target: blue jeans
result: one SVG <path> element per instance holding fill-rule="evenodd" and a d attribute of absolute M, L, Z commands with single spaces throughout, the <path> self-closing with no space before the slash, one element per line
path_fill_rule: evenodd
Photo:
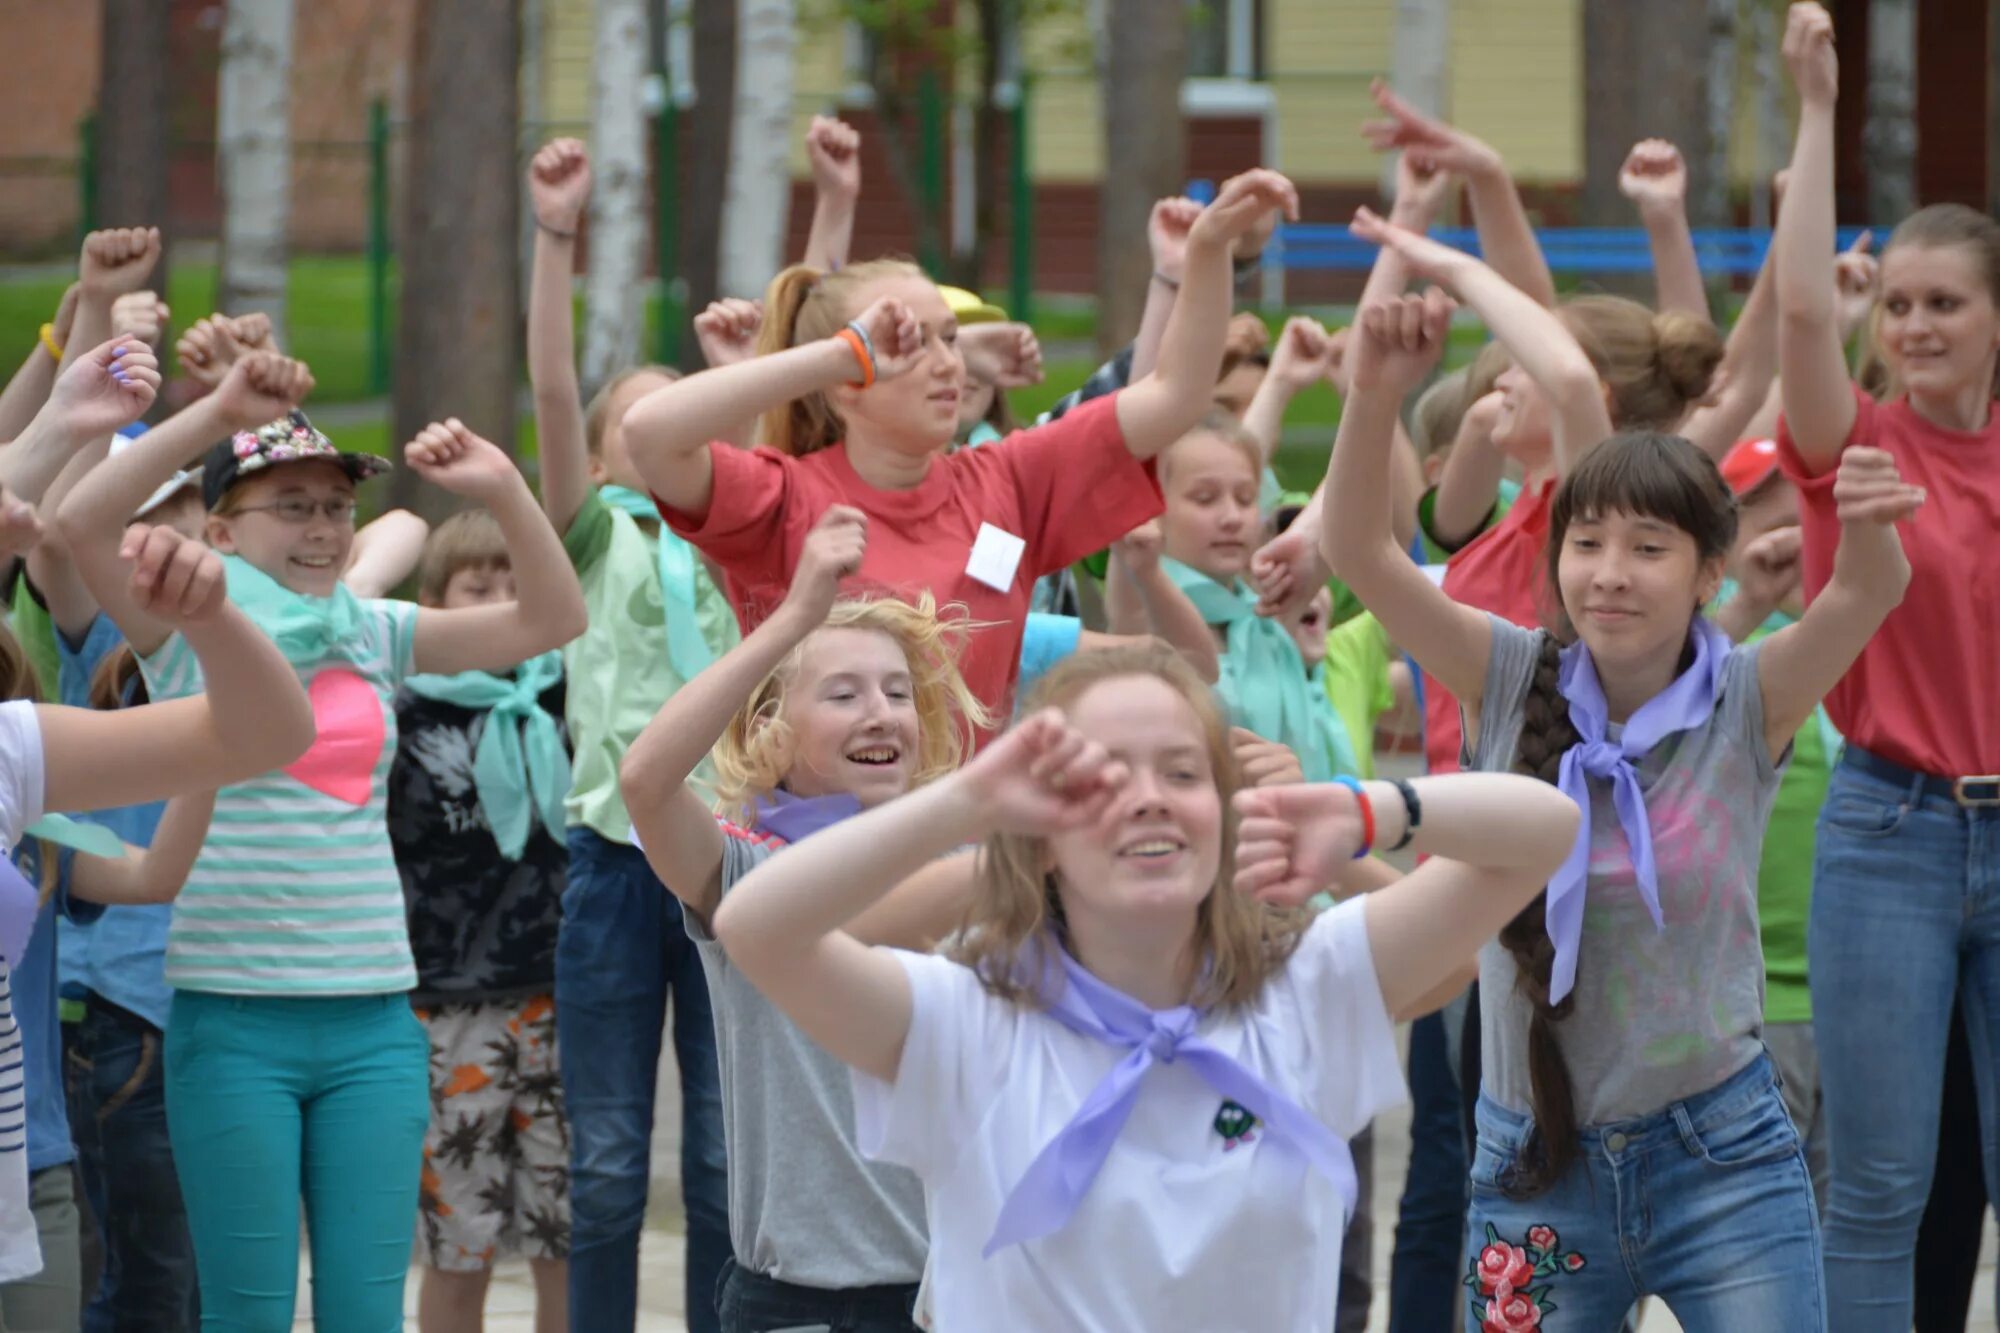
<path fill-rule="evenodd" d="M 915 1284 L 831 1290 L 811 1288 L 778 1281 L 742 1268 L 731 1259 L 727 1263 L 716 1295 L 723 1333 L 920 1333 L 913 1316 L 919 1288 Z"/>
<path fill-rule="evenodd" d="M 102 1244 L 103 1264 L 96 1290 L 83 1314 L 84 1333 L 192 1333 L 199 1323 L 195 1257 L 168 1134 L 162 1032 L 135 1016 L 91 998 L 82 1021 L 71 1030 L 66 1065 L 69 1114 L 82 1185 Z"/>
<path fill-rule="evenodd" d="M 1832 1326 L 1838 1332 L 1909 1329 L 1913 1315 L 1913 1261 L 1918 1230 L 1930 1192 L 1940 1116 L 1946 1048 L 1955 994 L 1962 1010 L 1977 1093 L 1988 1191 L 2000 1199 L 2000 1100 L 1996 1099 L 1996 1051 L 2000 1051 L 2000 810 L 1972 811 L 1844 764 L 1836 767 L 1820 817 L 1809 930 L 1810 981 L 1831 1153 L 1825 1251 Z"/>
<path fill-rule="evenodd" d="M 556 964 L 556 1008 L 562 1080 L 572 1135 L 572 1240 L 568 1304 L 571 1327 L 596 1333 L 630 1330 L 636 1321 L 638 1247 L 648 1191 L 659 1055 L 669 1004 L 682 1093 L 681 1181 L 687 1231 L 685 1310 L 690 1333 L 718 1333 L 715 1298 L 724 1263 L 731 1257 L 719 1071 L 712 1012 L 700 959 L 682 924 L 679 903 L 653 874 L 642 852 L 579 827 L 569 830 L 569 862 Z"/>
<path fill-rule="evenodd" d="M 1416 1020 L 1410 1028 L 1408 1063 L 1412 1110 L 1410 1163 L 1396 1223 L 1390 1273 L 1389 1333 L 1426 1333 L 1451 1327 L 1453 1310 L 1460 1297 L 1459 1264 L 1464 1242 L 1467 1167 L 1461 1132 L 1460 1100 L 1456 1077 L 1449 1058 L 1444 1014 L 1435 1013 Z"/>
<path fill-rule="evenodd" d="M 1580 1134 L 1580 1157 L 1551 1190 L 1531 1198 L 1513 1199 L 1503 1190 L 1531 1126 L 1528 1118 L 1480 1097 L 1464 1290 L 1471 1301 L 1467 1328 L 1479 1328 L 1491 1302 L 1506 1306 L 1494 1286 L 1510 1284 L 1514 1300 L 1545 1302 L 1538 1325 L 1522 1310 L 1498 1309 L 1495 1327 L 1535 1326 L 1552 1333 L 1599 1333 L 1617 1328 L 1638 1297 L 1661 1297 L 1688 1333 L 1819 1333 L 1826 1327 L 1818 1222 L 1806 1163 L 1769 1060 L 1763 1056 L 1716 1087 L 1644 1118 L 1587 1127 Z"/>
<path fill-rule="evenodd" d="M 311 1249 L 313 1324 L 320 1333 L 378 1333 L 399 1327 L 416 1223 L 423 1143 L 430 1115 L 428 1038 L 403 993 L 321 997 L 241 996 L 182 990 L 174 998 L 166 1034 L 167 1100 L 172 1147 L 197 1257 L 203 1327 L 213 1333 L 284 1333 L 293 1327 L 300 1257 L 301 1195 Z"/>

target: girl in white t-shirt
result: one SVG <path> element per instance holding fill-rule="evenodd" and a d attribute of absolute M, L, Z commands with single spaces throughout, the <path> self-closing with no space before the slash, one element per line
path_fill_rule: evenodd
<path fill-rule="evenodd" d="M 958 773 L 831 828 L 751 871 L 715 912 L 714 929 L 734 964 L 816 1041 L 854 1068 L 857 1134 L 864 1153 L 914 1169 L 927 1187 L 937 1325 L 944 1329 L 1323 1328 L 1333 1324 L 1340 1243 L 1355 1184 L 1344 1140 L 1403 1094 L 1392 1023 L 1448 996 L 1468 973 L 1475 949 L 1538 891 L 1576 827 L 1576 807 L 1544 786 L 1498 774 L 1391 784 L 1273 787 L 1239 794 L 1226 731 L 1210 692 L 1170 650 L 1132 647 L 1071 658 L 1044 679 L 1030 716 Z M 946 958 L 863 945 L 841 929 L 933 857 L 985 838 L 976 901 Z M 1351 856 L 1374 846 L 1416 845 L 1433 859 L 1397 884 L 1313 918 L 1299 906 L 1332 883 Z"/>
<path fill-rule="evenodd" d="M 16 700 L 0 704 L 0 863 L 45 812 L 112 808 L 212 790 L 297 759 L 313 741 L 314 723 L 304 689 L 273 643 L 227 602 L 223 568 L 218 556 L 166 527 L 133 526 L 125 533 L 121 553 L 132 565 L 128 592 L 133 604 L 184 636 L 206 672 L 207 691 L 188 698 L 109 713 Z M 9 1001 L 10 967 L 37 912 L 35 890 L 16 874 L 0 883 L 0 1283 L 30 1277 L 44 1267 L 29 1201 L 20 1038 Z M 0 497 L 0 553 L 13 554 L 40 538 L 34 524 L 18 528 L 6 501 Z"/>

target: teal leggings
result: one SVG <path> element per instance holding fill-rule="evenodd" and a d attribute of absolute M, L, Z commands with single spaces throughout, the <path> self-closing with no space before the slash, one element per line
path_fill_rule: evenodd
<path fill-rule="evenodd" d="M 298 1284 L 300 1200 L 303 1195 L 312 1258 L 314 1325 L 322 1333 L 391 1333 L 402 1329 L 405 1279 L 411 1259 L 424 1139 L 429 1115 L 428 1039 L 403 994 L 319 998 L 255 997 L 180 991 L 175 995 L 165 1041 L 168 1128 L 197 1258 L 203 1333 L 290 1333 Z"/>

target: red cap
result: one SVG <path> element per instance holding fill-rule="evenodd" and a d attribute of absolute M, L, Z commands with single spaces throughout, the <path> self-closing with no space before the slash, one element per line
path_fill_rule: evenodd
<path fill-rule="evenodd" d="M 1756 439 L 1741 441 L 1729 451 L 1720 464 L 1721 474 L 1736 496 L 1741 497 L 1753 490 L 1770 476 L 1778 467 L 1778 449 L 1773 439 Z"/>

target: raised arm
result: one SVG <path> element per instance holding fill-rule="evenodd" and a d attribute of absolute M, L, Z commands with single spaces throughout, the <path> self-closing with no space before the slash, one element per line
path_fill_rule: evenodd
<path fill-rule="evenodd" d="M 578 577 L 554 529 L 511 459 L 498 447 L 476 435 L 455 418 L 426 427 L 405 449 L 406 463 L 424 479 L 491 511 L 505 540 L 516 593 L 514 601 L 456 609 L 423 608 L 417 613 L 413 654 L 417 672 L 451 674 L 466 670 L 504 671 L 569 642 L 587 628 L 587 614 Z"/>
<path fill-rule="evenodd" d="M 1409 296 L 1370 306 L 1358 314 L 1349 355 L 1354 362 L 1352 391 L 1343 412 L 1324 491 L 1321 548 L 1326 562 L 1380 621 L 1391 641 L 1406 649 L 1476 716 L 1491 648 L 1491 627 L 1483 614 L 1454 602 L 1397 546 L 1382 498 L 1388 483 L 1388 453 L 1400 399 L 1437 363 L 1448 328 L 1452 303 L 1436 288 L 1421 297 Z"/>
<path fill-rule="evenodd" d="M 1147 237 L 1153 265 L 1148 280 L 1147 294 L 1139 329 L 1133 341 L 1129 380 L 1135 382 L 1149 375 L 1157 364 L 1159 349 L 1185 276 L 1186 245 L 1191 229 L 1203 210 L 1199 203 L 1182 195 L 1156 200 L 1148 220 Z"/>
<path fill-rule="evenodd" d="M 124 533 L 119 552 L 128 583 L 118 598 L 156 623 L 181 634 L 201 666 L 205 688 L 203 695 L 112 712 L 44 705 L 37 708 L 45 750 L 45 806 L 55 810 L 107 809 L 217 789 L 276 769 L 301 756 L 314 740 L 315 726 L 311 708 L 297 675 L 273 643 L 228 601 L 220 556 L 164 527 L 133 527 Z M 102 588 L 94 588 L 100 601 L 109 601 Z"/>
<path fill-rule="evenodd" d="M 64 344 L 63 368 L 112 337 L 112 308 L 119 297 L 143 288 L 161 253 L 162 241 L 156 226 L 97 230 L 85 236 L 80 259 L 77 304 L 70 339 Z"/>
<path fill-rule="evenodd" d="M 62 353 L 70 338 L 80 287 L 73 282 L 65 291 L 45 335 L 39 335 L 27 357 L 0 394 L 0 440 L 11 440 L 21 433 L 46 399 L 54 382 Z"/>
<path fill-rule="evenodd" d="M 1265 467 L 1269 467 L 1281 440 L 1284 415 L 1297 394 L 1329 376 L 1336 350 L 1335 336 L 1310 316 L 1293 316 L 1279 334 L 1269 368 L 1242 419 L 1244 428 L 1258 441 Z"/>
<path fill-rule="evenodd" d="M 1121 779 L 1099 747 L 1084 745 L 1052 709 L 1016 725 L 955 774 L 818 833 L 807 848 L 780 852 L 745 877 L 714 914 L 714 933 L 747 977 L 814 1040 L 844 1062 L 886 1081 L 895 1078 L 911 1016 L 911 995 L 904 968 L 887 952 L 859 943 L 841 929 L 931 862 L 1000 828 L 1042 835 L 1060 828 L 1083 828 L 1100 815 Z"/>
<path fill-rule="evenodd" d="M 206 838 L 213 814 L 215 791 L 178 795 L 168 802 L 149 848 L 128 847 L 125 856 L 115 859 L 85 854 L 76 857 L 71 876 L 71 892 L 78 898 L 105 905 L 159 904 L 173 901 L 184 886 Z"/>
<path fill-rule="evenodd" d="M 1196 425 L 1212 402 L 1232 299 L 1231 251 L 1237 239 L 1258 227 L 1273 210 L 1295 219 L 1299 208 L 1293 184 L 1275 172 L 1258 169 L 1230 179 L 1189 230 L 1183 280 L 1162 340 L 1158 362 L 1151 374 L 1129 386 L 1116 400 L 1117 418 L 1128 447 L 1135 457 L 1151 459 Z"/>
<path fill-rule="evenodd" d="M 738 424 L 802 396 L 858 380 L 863 370 L 847 340 L 833 337 L 692 374 L 653 391 L 633 405 L 624 416 L 625 439 L 630 457 L 650 491 L 671 509 L 697 519 L 707 514 L 714 479 L 707 447 Z M 874 303 L 854 321 L 868 331 L 877 383 L 905 374 L 923 353 L 927 336 L 913 313 L 900 300 L 885 298 Z"/>
<path fill-rule="evenodd" d="M 1449 551 L 1460 549 L 1482 531 L 1493 513 L 1507 458 L 1492 441 L 1493 426 L 1503 399 L 1502 391 L 1494 390 L 1474 401 L 1461 415 L 1459 426 L 1438 481 L 1431 515 L 1430 536 Z"/>
<path fill-rule="evenodd" d="M 1800 620 L 1764 641 L 1758 662 L 1769 751 L 1777 757 L 1830 689 L 1840 680 L 1891 611 L 1900 603 L 1911 573 L 1895 524 L 1914 515 L 1925 498 L 1922 489 L 1904 483 L 1887 451 L 1858 446 L 1841 453 L 1834 491 L 1842 530 L 1830 581 L 1813 599 Z"/>
<path fill-rule="evenodd" d="M 430 531 L 429 523 L 409 510 L 393 509 L 357 530 L 342 581 L 358 598 L 384 598 L 416 569 Z"/>
<path fill-rule="evenodd" d="M 129 338 L 112 339 L 70 362 L 49 396 L 21 436 L 0 448 L 0 482 L 22 499 L 37 504 L 79 451 L 94 441 L 107 440 L 114 431 L 136 419 L 152 403 L 160 383 L 157 359 L 144 344 Z"/>
<path fill-rule="evenodd" d="M 1160 562 L 1162 536 L 1157 518 L 1139 527 L 1113 545 L 1114 568 L 1121 569 L 1132 597 L 1136 600 L 1144 628 L 1128 625 L 1127 633 L 1148 632 L 1170 645 L 1211 685 L 1219 676 L 1219 657 L 1214 634 L 1193 603 L 1165 571 Z"/>
<path fill-rule="evenodd" d="M 837 118 L 815 115 L 807 131 L 805 146 L 815 188 L 815 203 L 803 263 L 823 271 L 837 270 L 848 262 L 861 180 L 859 131 Z"/>
<path fill-rule="evenodd" d="M 1682 433 L 1710 456 L 1719 460 L 1744 437 L 1771 393 L 1778 369 L 1778 328 L 1774 248 L 1766 257 L 1728 339 L 1716 379 L 1721 387 L 1715 403 L 1695 408 L 1683 425 Z"/>
<path fill-rule="evenodd" d="M 659 879 L 696 917 L 709 922 L 721 898 L 722 837 L 712 812 L 688 782 L 691 775 L 726 732 L 733 717 L 787 656 L 823 623 L 838 594 L 840 580 L 859 569 L 866 542 L 866 518 L 858 510 L 838 505 L 829 508 L 807 537 L 791 587 L 779 608 L 735 647 L 676 691 L 627 751 L 620 768 L 621 788 L 648 861 Z"/>
<path fill-rule="evenodd" d="M 1831 19 L 1819 3 L 1792 4 L 1782 48 L 1800 97 L 1798 128 L 1787 186 L 1776 227 L 1779 373 L 1786 426 L 1802 460 L 1817 473 L 1832 470 L 1853 426 L 1857 410 L 1836 318 L 1835 259 L 1834 137 L 1838 74 Z"/>
<path fill-rule="evenodd" d="M 1479 139 L 1418 111 L 1377 79 L 1371 86 L 1371 95 L 1387 119 L 1365 123 L 1362 132 L 1376 150 L 1403 149 L 1423 170 L 1451 172 L 1463 178 L 1482 252 L 1495 272 L 1544 308 L 1555 304 L 1554 283 L 1517 190 L 1500 154 Z"/>
<path fill-rule="evenodd" d="M 585 423 L 575 363 L 573 289 L 577 230 L 590 194 L 591 179 L 587 151 L 578 139 L 556 139 L 536 153 L 528 174 L 536 224 L 528 311 L 527 356 L 538 433 L 542 506 L 558 535 L 566 533 L 591 490 Z"/>
<path fill-rule="evenodd" d="M 1506 346 L 1518 367 L 1536 381 L 1550 399 L 1554 414 L 1554 454 L 1559 475 L 1565 475 L 1577 459 L 1613 432 L 1600 378 L 1588 357 L 1553 312 L 1530 299 L 1481 261 L 1384 221 L 1365 208 L 1358 211 L 1352 228 L 1357 236 L 1397 249 L 1412 272 L 1440 283 L 1478 313 L 1496 338 Z"/>
<path fill-rule="evenodd" d="M 267 353 L 255 353 L 237 360 L 217 390 L 138 438 L 116 458 L 91 469 L 75 486 L 56 515 L 57 528 L 78 571 L 95 600 L 112 619 L 136 653 L 145 656 L 156 650 L 171 633 L 171 625 L 153 616 L 127 593 L 126 557 L 121 555 L 121 538 L 132 515 L 159 486 L 236 430 L 250 429 L 283 416 L 311 390 L 313 380 L 304 364 Z M 109 376 L 109 358 L 101 366 L 78 366 L 80 372 Z M 144 351 L 128 351 L 126 357 L 141 357 Z"/>
<path fill-rule="evenodd" d="M 1620 169 L 1619 190 L 1634 203 L 1648 238 L 1655 274 L 1657 310 L 1680 310 L 1712 320 L 1686 213 L 1687 171 L 1681 152 L 1673 143 L 1662 139 L 1645 139 L 1634 145 Z"/>
<path fill-rule="evenodd" d="M 1411 781 L 1423 815 L 1410 847 L 1428 858 L 1415 872 L 1370 894 L 1365 911 L 1370 948 L 1385 1007 L 1399 1020 L 1433 1007 L 1438 990 L 1468 978 L 1469 964 L 1479 948 L 1532 901 L 1571 849 L 1580 815 L 1578 807 L 1551 784 L 1512 774 L 1464 773 Z M 1241 821 L 1235 881 L 1238 890 L 1267 901 L 1294 905 L 1337 885 L 1363 835 L 1354 793 L 1324 784 L 1255 789 L 1236 796 Z M 1400 790 L 1388 782 L 1369 782 L 1360 793 L 1373 810 L 1379 843 L 1400 840 L 1408 821 Z"/>

